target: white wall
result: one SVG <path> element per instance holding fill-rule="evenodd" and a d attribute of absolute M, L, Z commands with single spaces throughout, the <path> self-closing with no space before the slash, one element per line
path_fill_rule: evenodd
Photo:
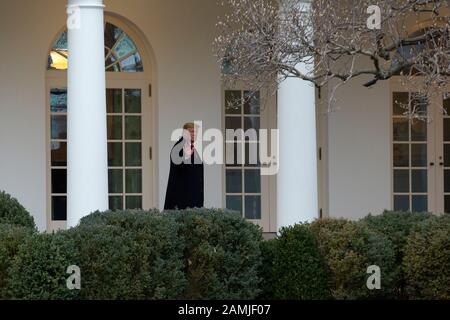
<path fill-rule="evenodd" d="M 390 158 L 391 160 L 390 135 L 389 81 L 380 82 L 369 90 L 362 86 L 366 79 L 357 79 L 340 88 L 337 95 L 337 110 L 327 115 L 328 121 L 328 147 L 329 185 L 328 189 L 329 213 L 331 217 L 342 217 L 354 219 L 360 218 L 370 213 L 377 214 L 391 207 Z"/>
<path fill-rule="evenodd" d="M 13 0 L 0 2 L 0 189 L 12 194 L 33 214 L 40 229 L 45 229 L 47 208 L 46 197 L 46 104 L 45 77 L 47 53 L 53 39 L 65 22 L 65 0 Z M 203 120 L 205 128 L 221 128 L 221 94 L 219 69 L 212 54 L 212 43 L 214 36 L 216 19 L 219 13 L 216 1 L 204 0 L 106 0 L 106 10 L 119 14 L 132 21 L 145 35 L 153 50 L 156 62 L 156 78 L 153 83 L 156 92 L 154 104 L 157 109 L 158 137 L 158 147 L 159 177 L 155 177 L 159 193 L 159 206 L 163 207 L 169 167 L 169 152 L 172 144 L 170 137 L 172 130 L 191 120 Z M 205 167 L 205 206 L 222 207 L 222 167 Z"/>

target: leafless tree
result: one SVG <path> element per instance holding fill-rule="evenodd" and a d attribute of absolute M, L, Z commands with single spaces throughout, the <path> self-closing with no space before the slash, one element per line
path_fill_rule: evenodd
<path fill-rule="evenodd" d="M 219 35 L 215 41 L 215 51 L 223 70 L 223 80 L 228 85 L 238 82 L 247 84 L 253 88 L 270 87 L 275 88 L 288 77 L 296 77 L 310 82 L 318 88 L 328 87 L 330 92 L 328 109 L 332 108 L 335 101 L 335 94 L 338 88 L 353 79 L 363 77 L 365 87 L 372 87 L 378 82 L 400 74 L 405 84 L 414 87 L 415 92 L 428 98 L 434 94 L 441 94 L 450 81 L 450 19 L 449 8 L 450 0 L 315 0 L 311 1 L 291 0 L 222 0 L 221 4 L 227 9 L 227 13 L 218 21 Z M 377 23 L 377 8 L 379 8 L 379 29 Z"/>

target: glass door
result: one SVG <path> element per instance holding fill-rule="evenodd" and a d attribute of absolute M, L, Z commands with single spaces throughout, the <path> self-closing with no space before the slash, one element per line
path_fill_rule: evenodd
<path fill-rule="evenodd" d="M 393 209 L 397 211 L 411 211 L 422 212 L 432 210 L 433 207 L 432 192 L 434 181 L 433 165 L 434 167 L 432 146 L 429 142 L 432 135 L 432 129 L 429 122 L 427 121 L 430 109 L 427 101 L 416 93 L 399 89 L 393 91 L 392 98 L 392 164 L 393 170 L 392 174 L 393 204 Z M 413 111 L 423 116 L 422 120 L 410 116 Z"/>
<path fill-rule="evenodd" d="M 392 108 L 391 112 L 392 126 L 392 182 L 393 210 L 406 211 L 442 213 L 450 213 L 450 95 L 446 94 L 433 96 L 427 100 L 412 90 L 407 90 L 399 84 L 394 83 L 392 93 Z"/>
<path fill-rule="evenodd" d="M 225 161 L 225 195 L 224 203 L 227 209 L 233 210 L 241 213 L 243 217 L 261 226 L 265 232 L 272 232 L 276 225 L 271 196 L 274 192 L 273 179 L 269 176 L 262 174 L 262 170 L 267 164 L 261 163 L 259 155 L 260 129 L 271 129 L 270 121 L 273 117 L 274 105 L 272 99 L 268 98 L 265 92 L 261 91 L 256 92 L 245 90 L 224 90 L 224 97 Z"/>
<path fill-rule="evenodd" d="M 440 97 L 437 97 L 436 105 L 438 105 L 436 127 L 436 138 L 437 152 L 436 156 L 437 160 L 436 167 L 437 188 L 436 205 L 436 213 L 450 213 L 450 87 L 448 93 Z"/>
<path fill-rule="evenodd" d="M 143 152 L 142 148 L 143 144 L 142 125 L 142 108 L 141 99 L 142 93 L 140 89 L 121 89 L 107 89 L 107 110 L 108 154 L 109 208 L 113 210 L 136 209 L 143 209 L 143 163 L 142 158 Z"/>

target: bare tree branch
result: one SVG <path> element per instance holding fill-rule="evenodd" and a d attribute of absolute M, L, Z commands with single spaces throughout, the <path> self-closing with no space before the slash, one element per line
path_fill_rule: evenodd
<path fill-rule="evenodd" d="M 406 84 L 417 86 L 426 95 L 435 94 L 446 87 L 450 81 L 450 0 L 313 0 L 311 6 L 300 0 L 222 0 L 222 4 L 230 12 L 221 18 L 218 24 L 220 34 L 215 41 L 215 51 L 219 61 L 223 68 L 223 80 L 230 85 L 235 82 L 247 83 L 253 88 L 277 86 L 280 82 L 290 77 L 295 77 L 311 82 L 317 87 L 333 84 L 336 88 L 330 91 L 334 93 L 339 87 L 353 79 L 363 76 L 372 78 L 363 85 L 367 87 L 401 74 Z M 381 9 L 381 28 L 369 28 L 367 21 L 371 19 L 366 9 L 375 4 Z M 306 65 L 308 72 L 299 71 L 298 64 Z"/>

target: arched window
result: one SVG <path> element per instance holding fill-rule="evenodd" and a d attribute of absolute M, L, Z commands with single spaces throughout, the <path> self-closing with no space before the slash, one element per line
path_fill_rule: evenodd
<path fill-rule="evenodd" d="M 120 28 L 109 22 L 105 22 L 105 70 L 108 72 L 143 72 L 143 65 L 141 57 L 137 47 L 131 37 Z M 68 53 L 67 31 L 66 29 L 59 37 L 53 45 L 48 57 L 48 70 L 67 70 L 69 51 Z"/>

